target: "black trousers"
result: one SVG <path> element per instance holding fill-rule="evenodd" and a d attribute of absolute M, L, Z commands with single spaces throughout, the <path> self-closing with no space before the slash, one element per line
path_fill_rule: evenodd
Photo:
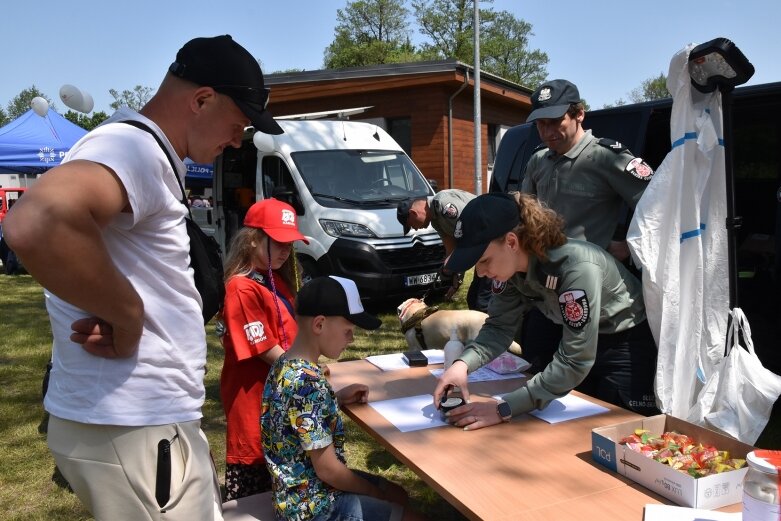
<path fill-rule="evenodd" d="M 467 304 L 469 309 L 483 312 L 487 312 L 488 305 L 492 294 L 491 290 L 492 280 L 486 277 L 480 277 L 475 274 L 468 290 L 466 298 Z"/>

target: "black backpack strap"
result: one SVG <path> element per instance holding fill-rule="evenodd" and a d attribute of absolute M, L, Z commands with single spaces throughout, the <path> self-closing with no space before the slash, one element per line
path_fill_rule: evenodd
<path fill-rule="evenodd" d="M 124 120 L 119 123 L 124 123 L 132 126 L 151 134 L 165 154 L 172 168 L 175 177 L 180 188 L 180 191 L 182 195 L 181 203 L 187 208 L 189 216 L 192 220 L 192 215 L 189 204 L 187 200 L 186 193 L 177 172 L 175 164 L 167 148 L 157 134 L 147 125 L 141 122 L 134 120 Z"/>

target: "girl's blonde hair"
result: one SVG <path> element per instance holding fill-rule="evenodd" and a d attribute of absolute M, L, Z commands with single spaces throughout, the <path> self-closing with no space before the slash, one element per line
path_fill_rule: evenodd
<path fill-rule="evenodd" d="M 232 238 L 225 264 L 224 273 L 224 279 L 226 283 L 232 276 L 247 276 L 253 269 L 253 258 L 257 249 L 257 245 L 261 243 L 264 238 L 271 239 L 261 228 L 243 227 Z M 300 280 L 295 251 L 293 247 L 290 255 L 280 268 L 274 271 L 282 278 L 295 296 L 300 286 Z M 266 277 L 271 274 L 265 273 Z"/>
<path fill-rule="evenodd" d="M 567 242 L 567 238 L 563 232 L 564 222 L 563 218 L 554 211 L 541 202 L 534 196 L 519 192 L 509 192 L 515 200 L 519 210 L 520 222 L 512 231 L 518 236 L 521 246 L 526 252 L 531 253 L 541 260 L 547 260 L 547 249 L 561 246 Z"/>

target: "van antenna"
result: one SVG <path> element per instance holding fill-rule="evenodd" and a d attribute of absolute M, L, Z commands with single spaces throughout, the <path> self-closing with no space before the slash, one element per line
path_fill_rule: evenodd
<path fill-rule="evenodd" d="M 372 137 L 374 137 L 375 140 L 380 141 L 380 137 L 378 133 L 378 128 L 376 124 L 375 126 L 375 131 Z"/>
<path fill-rule="evenodd" d="M 347 141 L 346 132 L 344 124 L 344 120 L 342 118 L 341 123 L 342 121 L 343 139 L 345 141 Z"/>

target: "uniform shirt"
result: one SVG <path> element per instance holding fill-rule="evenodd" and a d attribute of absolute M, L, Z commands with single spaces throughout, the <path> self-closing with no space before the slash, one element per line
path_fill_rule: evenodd
<path fill-rule="evenodd" d="M 317 365 L 302 359 L 288 359 L 284 356 L 278 359 L 272 367 L 263 394 L 261 418 L 262 438 L 268 467 L 274 483 L 273 501 L 277 517 L 281 519 L 301 521 L 308 520 L 327 509 L 341 492 L 333 488 L 318 478 L 307 451 L 324 448 L 333 444 L 338 459 L 346 464 L 344 453 L 344 432 L 336 395 Z"/>
<path fill-rule="evenodd" d="M 546 148 L 535 153 L 529 160 L 521 191 L 535 195 L 564 218 L 565 226 L 564 232 L 567 237 L 589 241 L 607 249 L 619 221 L 622 201 L 634 209 L 654 172 L 643 160 L 632 155 L 628 149 L 616 141 L 595 138 L 588 129 L 583 137 L 570 151 L 560 155 Z"/>
<path fill-rule="evenodd" d="M 226 461 L 230 464 L 262 465 L 264 460 L 260 442 L 260 429 L 259 424 L 261 397 L 269 367 L 258 355 L 279 344 L 285 350 L 290 347 L 297 333 L 297 327 L 293 315 L 282 300 L 278 298 L 279 310 L 270 290 L 260 282 L 245 276 L 234 276 L 227 281 L 223 315 L 226 331 L 222 339 L 224 358 L 220 387 L 221 397 L 226 416 Z M 292 294 L 281 277 L 275 276 L 274 280 L 277 290 L 293 304 Z M 285 336 L 280 327 L 280 313 Z M 265 277 L 254 273 L 261 280 Z"/>
<path fill-rule="evenodd" d="M 465 191 L 453 189 L 439 191 L 432 199 L 431 203 L 432 215 L 430 225 L 437 231 L 440 236 L 454 237 L 454 232 L 457 220 L 467 203 L 476 197 L 475 195 Z"/>
<path fill-rule="evenodd" d="M 603 249 L 583 241 L 569 240 L 565 245 L 548 251 L 548 261 L 542 261 L 530 254 L 527 274 L 517 273 L 504 284 L 494 284 L 494 293 L 488 309 L 489 316 L 477 337 L 467 348 L 460 358 L 467 364 L 470 372 L 486 364 L 504 352 L 512 341 L 523 313 L 533 305 L 553 322 L 564 325 L 562 339 L 551 363 L 541 372 L 533 376 L 525 386 L 504 397 L 515 415 L 535 409 L 542 409 L 551 401 L 566 394 L 582 382 L 588 374 L 595 361 L 599 334 L 610 334 L 625 331 L 643 322 L 646 318 L 640 282 Z"/>

